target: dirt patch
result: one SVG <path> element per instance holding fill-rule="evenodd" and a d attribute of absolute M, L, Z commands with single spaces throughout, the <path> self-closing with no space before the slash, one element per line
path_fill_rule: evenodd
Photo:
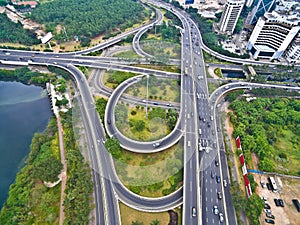
<path fill-rule="evenodd" d="M 252 163 L 253 169 L 257 170 L 258 168 L 258 164 L 259 160 L 258 156 L 254 153 L 251 153 Z"/>
<path fill-rule="evenodd" d="M 178 215 L 175 211 L 171 210 L 168 211 L 170 218 L 170 223 L 169 221 L 168 225 L 178 225 Z"/>
<path fill-rule="evenodd" d="M 227 116 L 226 117 L 225 124 L 225 128 L 229 136 L 232 136 L 233 135 L 233 131 L 234 129 L 231 123 L 230 124 L 230 120 L 229 116 Z M 230 102 L 225 102 L 222 107 L 223 107 L 222 110 L 223 110 L 227 113 L 225 114 L 228 115 L 229 112 L 233 113 L 233 111 L 228 109 L 229 103 Z"/>
<path fill-rule="evenodd" d="M 300 225 L 300 218 L 299 214 L 293 204 L 292 199 L 296 198 L 300 199 L 300 179 L 285 178 L 281 177 L 275 176 L 275 180 L 277 184 L 278 188 L 278 192 L 274 193 L 266 188 L 262 188 L 260 184 L 260 180 L 266 183 L 268 182 L 268 175 L 261 175 L 255 174 L 254 177 L 256 181 L 259 185 L 256 191 L 259 196 L 267 198 L 267 201 L 271 208 L 272 213 L 275 217 L 275 224 L 286 225 Z M 274 198 L 278 198 L 283 199 L 285 206 L 283 207 L 277 207 L 274 202 Z M 259 219 L 261 225 L 267 225 L 266 221 L 265 223 L 266 215 L 263 211 Z"/>

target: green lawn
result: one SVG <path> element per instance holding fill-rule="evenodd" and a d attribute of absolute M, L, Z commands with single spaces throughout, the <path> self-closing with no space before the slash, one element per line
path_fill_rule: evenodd
<path fill-rule="evenodd" d="M 152 221 L 156 219 L 159 221 L 161 225 L 167 225 L 169 222 L 169 216 L 168 212 L 152 213 L 139 211 L 131 208 L 120 202 L 119 204 L 121 217 L 121 224 L 124 225 L 132 225 L 132 222 L 137 221 L 142 222 L 143 225 L 150 225 Z"/>
<path fill-rule="evenodd" d="M 214 92 L 213 91 L 217 89 L 220 85 L 217 83 L 208 82 L 208 89 L 210 94 Z"/>
<path fill-rule="evenodd" d="M 288 130 L 282 130 L 278 136 L 278 140 L 273 144 L 276 156 L 275 157 L 275 169 L 280 173 L 284 172 L 287 173 L 291 173 L 296 174 L 300 172 L 300 140 L 299 136 L 295 135 L 292 131 Z M 287 158 L 285 160 L 284 154 Z M 283 155 L 281 154 L 284 153 Z"/>
<path fill-rule="evenodd" d="M 123 149 L 121 159 L 115 162 L 118 175 L 123 184 L 136 193 L 143 196 L 153 197 L 157 197 L 164 196 L 164 190 L 170 189 L 172 193 L 181 186 L 182 178 L 178 172 L 178 171 L 182 169 L 183 151 L 182 140 L 179 143 L 161 152 L 148 154 L 143 154 L 130 152 Z"/>
<path fill-rule="evenodd" d="M 126 51 L 114 54 L 113 57 L 124 58 L 131 58 L 135 59 L 142 58 L 132 50 L 128 50 L 130 51 Z"/>
<path fill-rule="evenodd" d="M 178 84 L 177 80 L 167 79 L 159 79 L 151 77 L 149 78 L 148 87 L 148 96 L 150 100 L 160 100 L 172 102 L 179 102 L 180 100 L 180 87 Z M 146 78 L 145 78 L 140 82 L 135 84 L 126 90 L 126 93 L 135 96 L 146 99 L 146 89 L 147 85 Z"/>
<path fill-rule="evenodd" d="M 164 120 L 159 118 L 152 119 L 146 118 L 146 110 L 144 109 L 137 109 L 132 107 L 126 106 L 125 106 L 127 110 L 127 119 L 125 120 L 120 120 L 116 119 L 116 125 L 117 127 L 123 135 L 132 139 L 142 141 L 153 141 L 161 138 L 169 134 L 170 130 L 168 126 Z M 140 120 L 145 121 L 145 127 L 146 128 L 141 131 L 137 131 L 134 127 L 130 126 L 130 121 L 131 119 L 136 120 Z M 118 115 L 119 114 L 118 107 L 116 107 L 116 115 Z M 137 113 L 134 115 L 132 115 L 131 111 L 135 111 Z M 124 109 L 123 107 L 122 110 Z"/>

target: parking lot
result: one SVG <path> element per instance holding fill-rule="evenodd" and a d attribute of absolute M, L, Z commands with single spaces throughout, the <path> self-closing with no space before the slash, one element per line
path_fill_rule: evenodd
<path fill-rule="evenodd" d="M 296 209 L 293 203 L 292 204 L 292 199 L 298 199 L 300 202 L 300 179 L 285 178 L 281 177 L 275 176 L 275 180 L 277 184 L 278 190 L 276 193 L 270 190 L 266 187 L 263 188 L 260 182 L 268 183 L 268 177 L 270 176 L 264 175 L 259 175 L 255 174 L 255 179 L 259 185 L 257 189 L 257 192 L 261 198 L 262 197 L 266 198 L 266 202 L 270 207 L 271 213 L 269 214 L 274 215 L 275 219 L 274 220 L 275 224 L 286 225 L 300 225 L 300 213 Z M 261 224 L 265 225 L 270 224 L 264 221 L 272 218 L 267 218 L 265 210 L 259 218 Z M 284 207 L 280 206 L 276 206 L 274 199 L 283 199 Z"/>

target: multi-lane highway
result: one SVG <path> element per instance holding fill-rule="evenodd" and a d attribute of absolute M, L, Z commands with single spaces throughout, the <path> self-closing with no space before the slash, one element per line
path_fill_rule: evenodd
<path fill-rule="evenodd" d="M 138 32 L 133 41 L 133 46 L 137 46 L 141 35 L 155 24 L 162 20 L 162 13 L 156 9 L 157 14 L 156 19 L 145 25 L 123 34 L 104 43 L 89 49 L 74 53 L 66 53 L 62 54 L 12 50 L 0 50 L 0 62 L 5 65 L 52 65 L 61 67 L 72 74 L 77 86 L 78 96 L 89 147 L 89 155 L 93 171 L 93 179 L 95 184 L 96 224 L 120 224 L 120 217 L 118 205 L 118 200 L 134 208 L 145 211 L 165 211 L 173 208 L 183 203 L 183 224 L 220 224 L 224 220 L 223 224 L 232 225 L 236 224 L 235 214 L 231 198 L 226 156 L 222 136 L 220 130 L 220 122 L 216 112 L 217 104 L 226 92 L 242 88 L 270 87 L 281 88 L 300 91 L 300 88 L 250 83 L 233 83 L 220 87 L 209 97 L 202 53 L 202 49 L 222 59 L 239 63 L 256 64 L 265 64 L 261 62 L 229 58 L 213 52 L 204 45 L 198 27 L 185 12 L 179 10 L 168 4 L 155 1 L 150 2 L 173 13 L 182 21 L 182 28 L 181 91 L 180 114 L 176 128 L 170 135 L 160 141 L 160 148 L 154 148 L 152 143 L 145 143 L 135 142 L 126 138 L 123 140 L 114 126 L 114 106 L 128 85 L 137 82 L 139 78 L 133 78 L 120 85 L 113 94 L 106 112 L 105 122 L 108 133 L 120 139 L 122 146 L 130 150 L 142 149 L 148 152 L 161 150 L 175 143 L 183 134 L 184 138 L 184 183 L 183 188 L 168 196 L 154 199 L 137 196 L 129 191 L 120 181 L 115 172 L 113 160 L 106 150 L 102 140 L 105 140 L 105 134 L 100 120 L 95 109 L 94 102 L 90 89 L 84 75 L 73 65 L 81 65 L 96 68 L 128 71 L 143 74 L 150 74 L 178 79 L 178 74 L 170 73 L 125 65 L 131 63 L 126 60 L 111 58 L 81 56 L 84 54 L 111 46 L 130 34 Z M 145 56 L 144 52 L 137 47 L 136 51 Z"/>

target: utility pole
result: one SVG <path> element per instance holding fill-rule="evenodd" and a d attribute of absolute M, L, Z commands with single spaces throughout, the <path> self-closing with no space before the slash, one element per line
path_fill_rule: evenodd
<path fill-rule="evenodd" d="M 148 86 L 149 74 L 146 75 L 147 77 L 146 92 L 146 118 L 148 118 Z"/>

